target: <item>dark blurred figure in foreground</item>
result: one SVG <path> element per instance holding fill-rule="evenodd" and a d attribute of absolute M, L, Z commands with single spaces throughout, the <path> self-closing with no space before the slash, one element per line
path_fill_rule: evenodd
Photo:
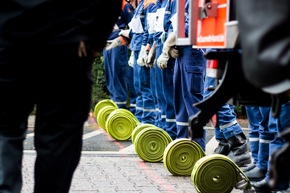
<path fill-rule="evenodd" d="M 28 118 L 35 106 L 36 112 L 34 145 L 37 154 L 34 174 L 35 180 L 34 193 L 69 193 L 72 177 L 81 157 L 83 126 L 89 114 L 91 102 L 91 67 L 94 57 L 94 53 L 101 52 L 121 10 L 121 0 L 76 0 L 72 1 L 62 0 L 53 1 L 49 0 L 16 0 L 12 1 L 4 0 L 0 2 L 0 88 L 1 92 L 0 99 L 0 193 L 20 193 L 22 185 L 22 168 L 23 142 L 26 135 Z"/>
<path fill-rule="evenodd" d="M 290 32 L 289 28 L 290 20 L 290 2 L 287 0 L 274 1 L 276 0 L 237 0 L 237 11 L 238 15 L 240 36 L 242 51 L 242 61 L 243 73 L 248 81 L 255 86 L 274 96 L 274 104 L 280 101 L 276 99 L 278 95 L 285 94 L 289 96 L 290 82 Z M 278 189 L 283 184 L 289 185 L 290 172 L 290 168 L 289 164 L 290 160 L 290 119 L 285 118 L 279 122 L 281 122 L 282 129 L 278 131 L 282 141 L 280 147 L 276 149 L 271 156 L 270 180 L 259 182 L 253 185 L 256 190 L 269 190 L 269 186 L 273 189 Z M 279 117 L 286 115 L 287 108 L 285 108 L 289 102 L 282 105 Z"/>

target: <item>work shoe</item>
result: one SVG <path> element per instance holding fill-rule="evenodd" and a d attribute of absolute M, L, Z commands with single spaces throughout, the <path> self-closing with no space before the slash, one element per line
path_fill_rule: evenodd
<path fill-rule="evenodd" d="M 256 182 L 252 183 L 252 185 L 254 188 L 256 192 L 257 193 L 271 193 L 272 191 L 272 189 L 269 184 L 264 178 L 263 180 Z"/>
<path fill-rule="evenodd" d="M 252 186 L 255 190 L 256 193 L 289 193 L 289 191 L 286 187 L 288 187 L 288 185 L 283 189 L 281 188 L 272 188 L 266 180 L 267 179 L 263 179 L 263 180 L 257 182 L 253 182 L 252 185 Z"/>
<path fill-rule="evenodd" d="M 240 167 L 246 166 L 247 165 L 251 163 L 252 161 L 249 149 L 247 144 L 247 140 L 245 135 L 243 134 L 245 133 L 241 133 L 239 134 L 234 136 L 227 139 L 231 147 L 230 154 L 229 152 L 228 157 L 233 161 Z"/>
<path fill-rule="evenodd" d="M 256 167 L 251 170 L 246 172 L 245 173 L 245 174 L 251 182 L 252 181 L 260 181 L 264 179 L 266 175 L 267 171 L 268 170 L 262 169 L 258 168 L 260 167 Z"/>
<path fill-rule="evenodd" d="M 217 141 L 219 141 L 219 142 L 218 146 L 215 148 L 214 153 L 217 154 L 228 155 L 230 151 L 230 145 L 226 139 L 222 139 Z"/>
<path fill-rule="evenodd" d="M 252 163 L 247 165 L 243 167 L 241 167 L 241 168 L 243 172 L 247 172 L 251 170 L 257 166 L 253 163 Z"/>
<path fill-rule="evenodd" d="M 246 166 L 252 162 L 251 157 L 251 156 L 248 150 L 247 143 L 245 143 L 240 146 L 232 148 L 228 156 L 228 157 L 240 167 Z"/>

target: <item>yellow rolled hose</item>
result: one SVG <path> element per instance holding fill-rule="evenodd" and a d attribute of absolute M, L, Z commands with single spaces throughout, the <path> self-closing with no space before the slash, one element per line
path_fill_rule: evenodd
<path fill-rule="evenodd" d="M 118 108 L 114 106 L 106 106 L 101 109 L 100 110 L 97 116 L 97 122 L 99 126 L 105 130 L 107 130 L 106 127 L 106 123 L 108 116 L 109 118 L 110 113 L 116 109 Z"/>
<path fill-rule="evenodd" d="M 121 141 L 127 140 L 131 137 L 133 129 L 137 126 L 139 122 L 138 121 L 135 117 L 129 110 L 123 109 L 114 109 L 116 110 L 112 111 L 107 119 L 106 124 L 106 129 L 110 136 L 115 139 Z"/>
<path fill-rule="evenodd" d="M 117 104 L 113 101 L 110 99 L 104 99 L 100 101 L 95 105 L 94 110 L 94 116 L 97 117 L 99 112 L 103 107 L 108 106 L 112 106 L 118 108 Z"/>
<path fill-rule="evenodd" d="M 137 125 L 132 132 L 131 140 L 133 144 L 135 139 L 135 138 L 140 131 L 146 128 L 151 127 L 156 127 L 155 125 L 146 123 L 141 123 Z"/>
<path fill-rule="evenodd" d="M 166 147 L 172 140 L 168 133 L 162 129 L 157 127 L 151 127 L 143 129 L 139 132 L 135 138 L 134 143 L 134 147 L 136 152 L 140 159 L 144 161 L 151 162 L 160 162 L 164 159 L 163 158 L 164 151 Z"/>
<path fill-rule="evenodd" d="M 181 138 L 173 141 L 166 147 L 163 158 L 164 165 L 170 173 L 174 175 L 185 176 L 190 176 L 192 172 L 194 166 L 197 161 L 201 158 L 205 156 L 205 153 L 198 143 L 191 141 L 187 138 Z"/>
<path fill-rule="evenodd" d="M 251 185 L 249 180 L 243 172 L 231 159 L 226 156 L 219 154 L 212 154 L 203 157 L 196 162 L 192 171 L 191 177 L 191 181 L 198 193 L 228 193 L 232 192 L 233 188 L 237 186 L 237 184 L 244 185 L 239 187 L 240 188 L 247 189 L 251 189 Z"/>

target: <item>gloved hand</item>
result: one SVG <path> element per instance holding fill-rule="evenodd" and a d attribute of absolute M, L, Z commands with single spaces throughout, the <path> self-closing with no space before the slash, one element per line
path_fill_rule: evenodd
<path fill-rule="evenodd" d="M 133 68 L 134 66 L 134 51 L 131 51 L 130 57 L 129 58 L 128 65 Z"/>
<path fill-rule="evenodd" d="M 168 52 L 168 53 L 171 57 L 176 58 L 178 57 L 178 51 L 175 46 L 176 46 L 176 33 L 174 32 L 170 32 L 172 33 L 169 33 L 167 38 L 164 44 L 163 48 L 163 52 Z"/>
<path fill-rule="evenodd" d="M 150 67 L 152 68 L 154 66 L 156 53 L 156 42 L 154 41 L 151 47 L 146 61 L 145 60 L 145 65 L 146 67 Z"/>
<path fill-rule="evenodd" d="M 145 62 L 147 59 L 148 53 L 147 46 L 142 45 L 141 48 L 137 61 L 137 64 L 140 66 L 145 66 Z"/>
<path fill-rule="evenodd" d="M 111 41 L 105 48 L 106 50 L 110 50 L 117 47 L 124 45 L 128 45 L 129 43 L 128 39 L 127 39 L 124 37 L 120 36 L 116 38 Z"/>
<path fill-rule="evenodd" d="M 160 69 L 164 69 L 167 68 L 167 63 L 170 57 L 168 53 L 161 52 L 163 53 L 158 57 L 157 61 L 157 65 Z"/>
<path fill-rule="evenodd" d="M 178 58 L 179 54 L 178 50 L 175 48 L 175 46 L 171 47 L 169 51 L 169 54 L 172 58 L 176 58 L 174 59 Z"/>
<path fill-rule="evenodd" d="M 175 48 L 174 47 L 176 44 L 176 34 L 174 32 L 170 32 L 172 33 L 169 33 L 168 37 L 164 43 L 163 45 L 162 54 L 158 57 L 157 62 L 157 64 L 160 69 L 164 69 L 167 68 L 167 63 L 170 57 L 177 58 L 178 56 L 178 50 Z"/>
<path fill-rule="evenodd" d="M 130 35 L 130 29 L 126 30 L 122 30 L 119 32 L 119 36 L 123 36 L 130 39 L 129 33 Z"/>

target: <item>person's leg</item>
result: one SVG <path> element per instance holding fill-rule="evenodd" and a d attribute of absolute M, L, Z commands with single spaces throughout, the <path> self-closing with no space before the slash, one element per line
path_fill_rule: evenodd
<path fill-rule="evenodd" d="M 134 86 L 134 68 L 133 68 L 130 66 L 128 66 L 127 69 L 127 74 L 126 72 L 127 78 L 127 84 L 129 96 L 130 102 L 130 107 L 129 107 L 131 112 L 135 115 L 136 109 L 136 103 L 137 93 Z"/>
<path fill-rule="evenodd" d="M 238 165 L 241 166 L 246 166 L 246 165 L 251 163 L 251 157 L 248 146 L 247 139 L 240 125 L 237 121 L 236 119 L 236 115 L 234 111 L 234 107 L 233 105 L 225 104 L 220 109 L 217 114 L 218 120 L 218 126 L 225 137 L 229 143 L 231 148 L 230 152 L 228 156 L 229 157 Z"/>
<path fill-rule="evenodd" d="M 259 130 L 260 134 L 259 133 L 260 138 L 259 149 L 258 158 L 259 160 L 257 164 L 256 164 L 259 168 L 267 170 L 268 166 L 267 166 L 269 158 L 269 145 L 272 140 L 274 140 L 277 134 L 277 129 L 270 129 L 271 126 L 270 126 L 269 122 L 271 122 L 270 109 L 269 107 L 259 107 L 262 117 L 262 121 L 261 121 L 259 126 L 260 126 Z"/>
<path fill-rule="evenodd" d="M 189 117 L 187 113 L 185 103 L 183 97 L 184 88 L 183 90 L 182 88 L 184 87 L 184 83 L 182 80 L 182 62 L 181 64 L 182 59 L 182 55 L 180 55 L 176 60 L 174 68 L 174 77 L 173 75 L 174 83 L 174 106 L 175 108 L 176 116 L 177 138 L 188 138 L 188 125 L 189 127 L 188 119 Z M 179 50 L 179 54 L 181 54 L 182 50 Z"/>
<path fill-rule="evenodd" d="M 126 78 L 126 74 L 128 69 L 128 47 L 126 46 L 120 46 L 111 50 L 110 67 L 111 65 L 112 75 L 114 75 L 108 78 L 112 80 L 110 81 L 112 85 L 113 91 L 112 89 L 113 94 L 111 98 L 118 106 L 120 108 L 122 108 L 127 109 L 128 91 Z"/>
<path fill-rule="evenodd" d="M 79 58 L 77 54 L 78 44 L 62 46 L 52 46 L 49 48 L 40 50 L 41 53 L 36 53 L 38 60 L 38 84 L 36 96 L 37 98 L 36 103 L 35 138 L 34 142 L 37 155 L 35 165 L 35 184 L 34 193 L 65 193 L 69 192 L 71 181 L 75 170 L 79 162 L 82 148 L 82 138 L 84 122 L 87 120 L 90 109 L 91 101 L 91 87 L 92 83 L 91 74 L 92 58 L 88 57 Z M 40 72 L 46 72 L 43 74 Z"/>
<path fill-rule="evenodd" d="M 136 105 L 135 116 L 141 123 L 142 121 L 142 117 L 143 111 L 142 106 L 143 108 L 143 101 L 140 88 L 140 77 L 141 65 L 140 67 L 137 63 L 137 61 L 139 54 L 140 51 L 134 51 L 134 87 L 137 94 L 136 101 Z"/>
<path fill-rule="evenodd" d="M 173 85 L 173 74 L 174 70 L 173 70 L 175 62 L 175 59 L 171 58 L 170 58 L 167 65 L 167 68 L 163 69 L 163 90 L 165 98 L 166 104 L 165 108 L 166 120 L 165 128 L 164 128 L 171 137 L 173 139 L 175 139 L 177 130 L 176 127 L 176 119 L 173 95 L 174 94 Z"/>
<path fill-rule="evenodd" d="M 234 105 L 224 104 L 218 111 L 216 114 L 217 119 L 217 123 L 216 127 L 219 128 L 220 132 L 223 133 L 225 139 L 226 139 L 230 146 L 230 151 L 228 155 L 237 165 L 241 167 L 251 163 L 251 156 L 249 152 L 248 146 L 247 139 L 239 124 L 236 119 L 236 115 L 234 111 Z M 209 97 L 213 91 L 213 89 L 217 86 L 216 83 L 216 79 L 207 76 L 205 82 L 205 98 Z M 222 149 L 224 148 L 220 146 L 227 146 L 227 145 L 223 140 L 221 144 L 220 142 L 217 148 L 218 149 Z"/>
<path fill-rule="evenodd" d="M 158 126 L 158 123 L 161 119 L 161 112 L 159 108 L 158 100 L 156 90 L 156 70 L 153 66 L 151 69 L 150 67 L 150 87 L 152 94 L 153 100 L 154 98 L 155 110 L 155 121 L 154 125 L 157 126 Z"/>
<path fill-rule="evenodd" d="M 143 105 L 142 107 L 143 111 L 142 118 L 141 117 L 142 123 L 156 124 L 155 123 L 155 102 L 152 91 L 151 92 L 150 79 L 150 68 L 143 66 L 142 66 L 140 70 L 140 89 L 143 101 Z"/>
<path fill-rule="evenodd" d="M 162 77 L 162 71 L 155 63 L 154 69 L 155 67 L 156 77 L 155 86 L 157 98 L 158 105 L 160 112 L 160 118 L 157 124 L 158 127 L 163 129 L 165 128 L 166 120 L 166 102 L 163 90 L 163 84 L 161 84 L 163 80 Z M 160 46 L 156 48 L 156 59 L 162 52 L 162 46 Z"/>
<path fill-rule="evenodd" d="M 1 92 L 0 97 L 0 177 L 0 192 L 7 193 L 18 193 L 21 191 L 22 183 L 21 169 L 22 170 L 23 143 L 26 134 L 28 117 L 34 106 L 34 88 L 35 84 L 40 84 L 34 80 L 34 69 L 31 67 L 30 54 L 34 52 L 27 48 L 12 49 L 5 47 L 0 47 L 0 88 Z"/>
<path fill-rule="evenodd" d="M 256 155 L 252 153 L 252 157 L 256 156 L 257 160 L 255 163 L 256 167 L 244 173 L 248 176 L 248 177 L 250 181 L 257 181 L 261 180 L 265 177 L 267 169 L 267 165 L 269 158 L 269 143 L 274 139 L 277 132 L 278 131 L 272 132 L 269 128 L 269 121 L 270 107 L 262 107 L 256 106 L 252 108 L 252 114 L 251 111 L 248 112 L 250 125 L 257 125 L 258 127 L 258 131 L 257 131 L 256 127 L 252 133 L 252 129 L 249 135 L 250 147 L 253 148 L 257 148 L 258 150 Z M 258 132 L 258 139 L 254 138 L 257 133 Z M 254 146 L 258 144 L 258 147 Z"/>
<path fill-rule="evenodd" d="M 105 50 L 105 48 L 103 52 L 104 66 L 104 73 L 106 82 L 106 86 L 109 93 L 111 99 L 115 98 L 114 97 L 114 82 L 112 77 L 116 76 L 115 75 L 113 70 L 112 61 L 112 50 Z"/>
<path fill-rule="evenodd" d="M 290 102 L 287 103 L 282 105 L 281 108 L 280 114 L 278 118 L 273 118 L 272 114 L 270 114 L 269 119 L 269 131 L 273 132 L 274 134 L 275 130 L 277 133 L 275 139 L 270 142 L 270 146 L 269 153 L 270 156 L 277 150 L 281 148 L 285 143 L 285 139 L 281 138 L 279 135 L 280 131 L 281 132 L 285 129 L 290 127 L 290 115 L 289 117 L 290 111 Z M 253 187 L 255 188 L 256 192 L 259 192 L 268 191 L 272 189 L 269 185 L 270 175 L 270 171 L 271 159 L 268 159 L 268 169 L 266 175 L 264 179 L 255 183 L 253 183 Z M 289 179 L 285 179 L 284 181 L 279 181 L 279 182 L 274 189 L 275 190 L 285 190 L 289 188 Z M 285 172 L 288 171 L 287 167 L 286 169 L 285 167 Z"/>
<path fill-rule="evenodd" d="M 258 106 L 245 106 L 245 108 L 249 124 L 248 126 L 250 130 L 249 135 L 249 143 L 251 152 L 253 159 L 254 164 L 256 164 L 258 161 L 259 143 L 259 123 L 261 119 L 261 116 L 260 111 Z"/>
<path fill-rule="evenodd" d="M 190 46 L 183 46 L 179 48 L 179 56 L 175 65 L 176 76 L 175 81 L 175 97 L 179 96 L 181 102 L 178 107 L 175 101 L 175 107 L 181 110 L 176 109 L 177 131 L 177 138 L 184 137 L 188 137 L 188 128 L 189 124 L 188 121 L 189 117 L 196 114 L 199 110 L 192 105 L 203 100 L 204 79 L 205 65 L 205 60 L 203 54 L 200 50 L 194 49 Z M 206 140 L 205 131 L 204 132 L 204 137 L 200 138 L 194 138 L 195 141 L 199 143 L 205 151 Z"/>

